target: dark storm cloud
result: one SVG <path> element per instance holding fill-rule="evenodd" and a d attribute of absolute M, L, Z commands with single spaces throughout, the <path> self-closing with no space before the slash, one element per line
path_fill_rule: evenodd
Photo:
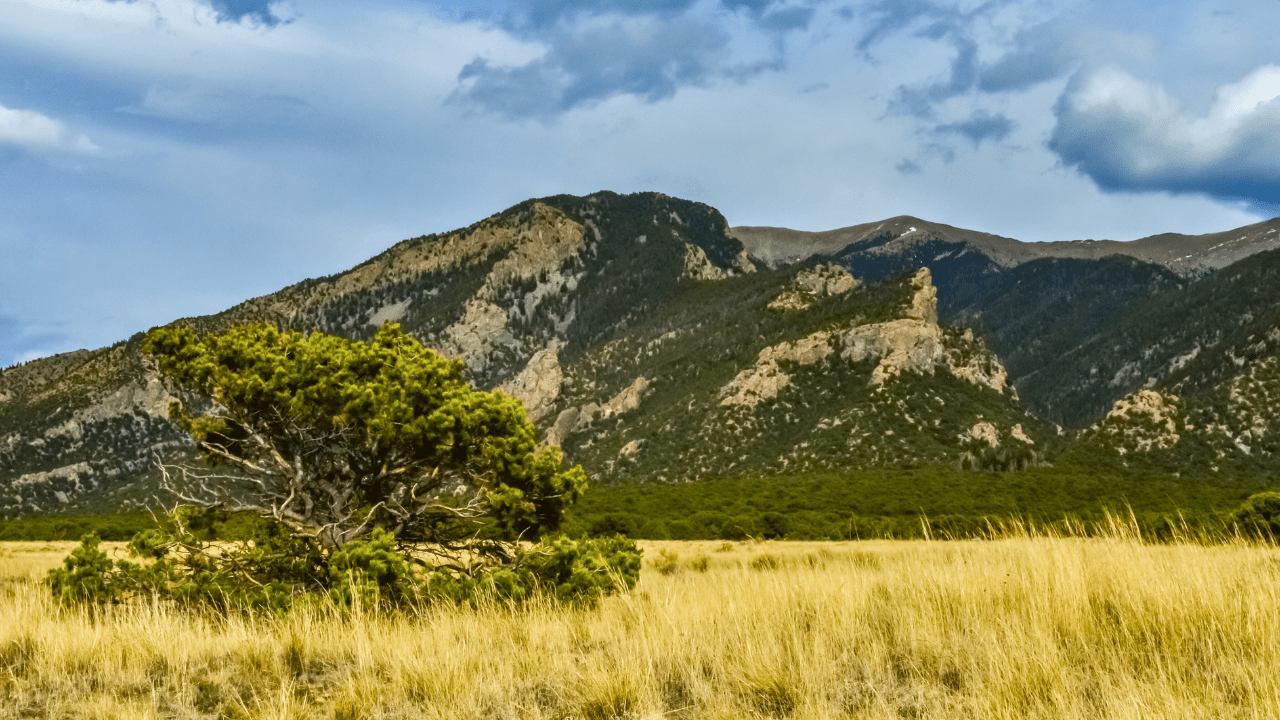
<path fill-rule="evenodd" d="M 968 138 L 976 149 L 983 140 L 999 141 L 1007 137 L 1014 127 L 1014 122 L 1004 115 L 999 113 L 993 115 L 985 110 L 979 110 L 964 121 L 940 125 L 934 128 L 934 133 L 945 134 L 956 134 Z"/>
<path fill-rule="evenodd" d="M 1260 209 L 1280 205 L 1280 67 L 1270 66 L 1254 72 L 1255 88 L 1270 80 L 1272 90 L 1233 102 L 1247 82 L 1219 89 L 1219 100 L 1206 118 L 1185 116 L 1163 89 L 1143 83 L 1118 70 L 1107 70 L 1076 78 L 1055 108 L 1057 121 L 1047 145 L 1067 167 L 1075 167 L 1104 190 L 1116 192 L 1143 192 L 1158 191 L 1245 200 Z"/>

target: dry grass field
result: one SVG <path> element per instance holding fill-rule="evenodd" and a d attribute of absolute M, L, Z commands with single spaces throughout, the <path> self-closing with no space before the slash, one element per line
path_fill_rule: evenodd
<path fill-rule="evenodd" d="M 202 617 L 147 603 L 95 613 L 57 608 L 39 581 L 73 544 L 11 543 L 0 547 L 0 716 L 23 718 L 663 718 L 1280 718 L 1280 551 L 1251 545 L 1146 545 L 1131 539 L 1010 538 L 995 541 L 799 543 L 645 543 L 645 569 L 637 589 L 587 610 L 539 605 L 520 609 L 431 607 L 398 616 L 299 613 L 281 620 L 267 616 Z"/>

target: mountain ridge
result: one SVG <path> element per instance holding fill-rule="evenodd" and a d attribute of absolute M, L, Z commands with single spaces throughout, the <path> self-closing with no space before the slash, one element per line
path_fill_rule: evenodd
<path fill-rule="evenodd" d="M 897 216 L 883 220 L 826 231 L 813 232 L 762 226 L 736 226 L 730 229 L 752 255 L 772 264 L 796 262 L 816 256 L 837 255 L 851 246 L 870 242 L 884 254 L 900 253 L 908 244 L 929 239 L 964 243 L 990 257 L 998 265 L 1007 268 L 1044 257 L 1095 260 L 1118 254 L 1165 267 L 1179 275 L 1187 277 L 1222 268 L 1258 252 L 1280 248 L 1280 217 L 1225 231 L 1200 235 L 1186 235 L 1168 232 L 1128 241 L 1086 240 L 1026 242 L 993 234 L 959 228 L 910 216 Z"/>
<path fill-rule="evenodd" d="M 1280 351 L 1280 250 L 1256 252 L 1226 267 L 1181 275 L 1164 266 L 1115 254 L 1100 258 L 1021 257 L 1017 241 L 906 217 L 857 227 L 803 260 L 789 262 L 745 231 L 742 239 L 714 207 L 657 193 L 598 193 L 584 197 L 561 195 L 528 200 L 461 229 L 404 240 L 349 270 L 297 283 L 208 316 L 174 320 L 205 334 L 255 320 L 366 341 L 383 322 L 396 322 L 424 344 L 465 360 L 472 383 L 521 396 L 543 436 L 602 481 L 625 482 L 927 463 L 1005 469 L 1046 462 L 1069 438 L 1053 423 L 1086 431 L 1144 387 L 1191 398 L 1216 391 Z M 185 452 L 183 434 L 166 417 L 169 400 L 199 403 L 164 385 L 150 360 L 140 354 L 141 334 L 107 348 L 75 351 L 0 371 L 0 514 L 135 507 L 149 500 L 157 457 Z M 1207 248 L 1240 252 L 1262 246 L 1253 241 L 1227 246 L 1220 236 Z M 1270 243 L 1274 220 L 1248 231 Z"/>

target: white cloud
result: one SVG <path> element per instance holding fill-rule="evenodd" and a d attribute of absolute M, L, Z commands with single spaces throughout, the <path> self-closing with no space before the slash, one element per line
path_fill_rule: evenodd
<path fill-rule="evenodd" d="M 52 150 L 85 154 L 95 154 L 100 150 L 87 136 L 74 132 L 61 122 L 29 110 L 11 109 L 0 106 L 0 142 L 33 149 Z"/>
<path fill-rule="evenodd" d="M 1100 69 L 1077 79 L 1058 104 L 1056 126 L 1048 144 L 1067 165 L 1077 167 L 1105 189 L 1125 191 L 1161 191 L 1177 193 L 1199 193 L 1226 198 L 1242 198 L 1265 203 L 1280 203 L 1280 66 L 1263 65 L 1238 81 L 1220 86 L 1207 113 L 1198 117 L 1184 110 L 1182 103 L 1163 87 L 1140 80 L 1117 68 Z"/>

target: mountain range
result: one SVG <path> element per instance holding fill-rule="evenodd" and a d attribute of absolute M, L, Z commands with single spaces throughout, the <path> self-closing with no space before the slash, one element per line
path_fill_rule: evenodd
<path fill-rule="evenodd" d="M 1026 243 L 904 216 L 823 233 L 730 225 L 715 208 L 660 193 L 532 199 L 454 232 L 408 239 L 346 272 L 301 282 L 211 316 L 174 320 L 204 333 L 254 321 L 363 340 L 391 321 L 439 352 L 464 359 L 472 383 L 520 397 L 542 434 L 602 483 L 667 481 L 928 464 L 1004 471 L 1080 458 L 1171 473 L 1220 472 L 1273 473 L 1280 339 L 1280 219 L 1210 236 L 1161 235 L 1130 242 L 1098 241 Z M 0 515 L 128 509 L 146 503 L 156 488 L 156 460 L 190 452 L 181 431 L 166 418 L 174 395 L 140 351 L 142 333 L 111 347 L 63 354 L 0 370 Z"/>

